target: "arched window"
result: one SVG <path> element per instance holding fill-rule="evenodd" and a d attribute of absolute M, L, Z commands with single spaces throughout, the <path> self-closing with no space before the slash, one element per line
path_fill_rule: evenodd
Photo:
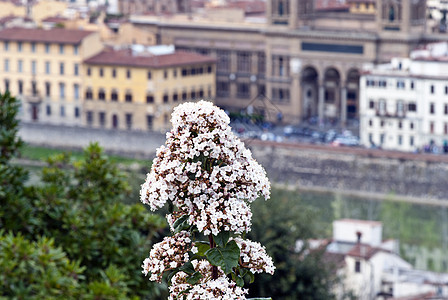
<path fill-rule="evenodd" d="M 98 99 L 104 101 L 105 99 L 105 93 L 104 89 L 100 88 L 102 89 L 99 89 L 98 94 Z"/>
<path fill-rule="evenodd" d="M 112 127 L 113 129 L 117 129 L 119 124 L 118 123 L 118 116 L 115 114 L 113 114 L 112 117 Z"/>
<path fill-rule="evenodd" d="M 392 22 L 395 20 L 395 7 L 392 5 L 390 5 L 389 8 L 389 21 Z"/>
<path fill-rule="evenodd" d="M 87 100 L 92 100 L 93 97 L 93 93 L 91 88 L 87 88 L 85 94 L 86 101 Z"/>
<path fill-rule="evenodd" d="M 117 90 L 113 89 L 115 90 L 112 90 L 111 95 L 111 101 L 115 101 L 114 102 L 118 101 L 118 94 Z"/>

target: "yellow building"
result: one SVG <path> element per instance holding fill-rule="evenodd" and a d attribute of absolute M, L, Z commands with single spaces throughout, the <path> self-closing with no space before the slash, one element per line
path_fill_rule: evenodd
<path fill-rule="evenodd" d="M 0 91 L 8 90 L 22 101 L 22 110 L 21 114 L 22 120 L 57 124 L 80 125 L 82 111 L 82 63 L 84 59 L 100 52 L 102 48 L 98 34 L 94 32 L 78 30 L 54 29 L 49 30 L 39 29 L 11 28 L 0 31 Z"/>
<path fill-rule="evenodd" d="M 376 0 L 348 0 L 347 3 L 348 3 L 350 8 L 349 9 L 350 13 L 361 14 L 375 14 L 376 12 Z"/>
<path fill-rule="evenodd" d="M 99 54 L 84 61 L 84 79 L 85 93 L 83 125 L 97 128 L 145 130 L 165 130 L 169 128 L 169 121 L 172 108 L 182 101 L 200 99 L 215 99 L 215 59 L 195 53 L 180 52 L 158 55 L 142 54 L 134 55 L 128 50 L 117 51 L 105 50 Z"/>
<path fill-rule="evenodd" d="M 40 26 L 42 20 L 50 16 L 63 15 L 68 6 L 68 2 L 45 0 L 40 0 L 42 1 L 32 3 L 27 5 L 24 5 L 20 3 L 11 1 L 0 1 L 0 18 L 11 16 L 29 17 Z"/>

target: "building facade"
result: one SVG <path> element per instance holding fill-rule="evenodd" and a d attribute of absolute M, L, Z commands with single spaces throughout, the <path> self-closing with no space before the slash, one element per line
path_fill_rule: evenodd
<path fill-rule="evenodd" d="M 83 60 L 101 51 L 102 47 L 98 34 L 90 31 L 58 29 L 45 30 L 41 29 L 10 28 L 0 31 L 0 86 L 2 91 L 8 90 L 22 101 L 21 118 L 25 121 L 31 121 L 58 124 L 81 125 L 82 103 L 82 97 L 83 91 L 82 86 Z"/>
<path fill-rule="evenodd" d="M 448 141 L 448 57 L 447 52 L 448 48 L 446 43 L 429 45 L 426 50 L 413 51 L 410 58 L 395 58 L 389 64 L 378 66 L 364 72 L 361 77 L 361 104 L 360 135 L 361 143 L 367 146 L 376 146 L 386 149 L 408 151 L 414 151 L 428 147 L 427 151 L 442 152 L 443 147 Z"/>
<path fill-rule="evenodd" d="M 213 100 L 215 96 L 215 60 L 209 57 L 193 53 L 179 52 L 157 55 L 145 53 L 132 53 L 128 50 L 120 51 L 106 50 L 84 61 L 84 79 L 85 95 L 83 122 L 84 126 L 99 128 L 131 130 L 167 130 L 170 126 L 170 118 L 173 107 L 184 101 L 204 99 Z"/>
<path fill-rule="evenodd" d="M 271 0 L 266 2 L 267 9 L 265 18 L 246 18 L 244 22 L 228 22 L 202 19 L 198 16 L 132 16 L 131 20 L 135 25 L 156 35 L 158 43 L 167 44 L 175 44 L 178 49 L 210 55 L 217 59 L 217 104 L 230 110 L 242 110 L 253 104 L 256 99 L 265 100 L 272 104 L 269 109 L 282 112 L 285 121 L 295 123 L 317 116 L 321 122 L 328 121 L 345 123 L 348 118 L 359 118 L 359 76 L 363 64 L 367 62 L 375 63 L 387 61 L 396 56 L 404 56 L 423 40 L 441 38 L 425 35 L 425 1 L 400 1 L 378 0 L 363 13 L 351 13 L 348 9 L 344 11 L 327 11 L 321 4 L 326 1 L 317 1 L 320 7 L 315 7 L 315 0 Z"/>

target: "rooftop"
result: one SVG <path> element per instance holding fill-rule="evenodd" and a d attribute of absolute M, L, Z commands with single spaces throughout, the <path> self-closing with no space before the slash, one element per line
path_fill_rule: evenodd
<path fill-rule="evenodd" d="M 214 58 L 194 53 L 179 51 L 171 54 L 157 55 L 132 55 L 131 51 L 125 50 L 118 51 L 114 50 L 105 50 L 100 53 L 84 61 L 86 64 L 97 65 L 106 65 L 121 66 L 138 67 L 161 68 L 166 67 L 188 65 L 200 63 L 212 63 L 216 61 Z"/>
<path fill-rule="evenodd" d="M 12 41 L 35 42 L 48 42 L 68 44 L 78 44 L 86 37 L 94 32 L 90 31 L 78 30 L 72 30 L 59 28 L 51 29 L 38 29 L 16 28 L 8 28 L 0 31 L 0 40 L 5 41 Z"/>

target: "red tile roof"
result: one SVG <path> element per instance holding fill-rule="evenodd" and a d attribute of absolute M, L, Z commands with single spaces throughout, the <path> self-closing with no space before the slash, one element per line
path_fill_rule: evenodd
<path fill-rule="evenodd" d="M 152 56 L 134 56 L 129 53 L 129 51 L 120 51 L 106 50 L 84 61 L 86 64 L 97 65 L 129 66 L 130 67 L 141 67 L 160 68 L 164 67 L 188 65 L 199 63 L 212 63 L 217 61 L 214 58 L 194 53 L 180 51 L 176 51 L 175 53 L 171 54 Z"/>
<path fill-rule="evenodd" d="M 78 44 L 86 37 L 94 32 L 90 31 L 78 30 L 72 30 L 59 28 L 51 29 L 39 29 L 17 28 L 8 28 L 0 31 L 0 40 L 7 41 L 13 41 L 36 42 L 49 42 L 69 44 Z"/>
<path fill-rule="evenodd" d="M 368 260 L 377 253 L 383 250 L 381 250 L 381 249 L 369 246 L 370 245 L 360 244 L 356 244 L 346 255 L 351 256 L 366 259 Z"/>

